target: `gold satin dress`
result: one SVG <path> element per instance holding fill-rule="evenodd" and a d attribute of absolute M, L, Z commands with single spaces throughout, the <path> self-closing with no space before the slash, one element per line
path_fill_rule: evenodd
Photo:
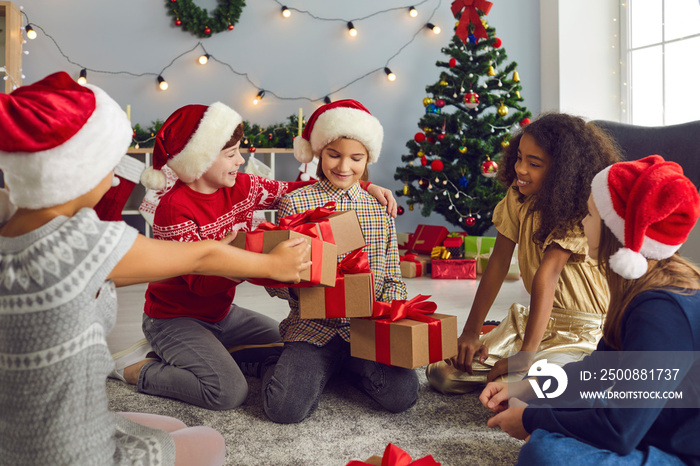
<path fill-rule="evenodd" d="M 597 262 L 588 257 L 586 240 L 581 229 L 577 228 L 562 239 L 547 238 L 543 246 L 535 244 L 532 239 L 538 224 L 538 216 L 528 212 L 535 198 L 531 195 L 520 204 L 517 191 L 509 189 L 507 195 L 494 209 L 493 221 L 497 231 L 518 244 L 518 259 L 523 282 L 527 292 L 531 293 L 533 278 L 542 261 L 544 251 L 550 244 L 555 243 L 572 253 L 561 274 L 555 290 L 552 312 L 541 343 L 535 355 L 535 360 L 546 359 L 550 362 L 560 365 L 579 360 L 593 351 L 602 335 L 602 327 L 609 302 L 609 292 L 606 281 L 597 267 Z M 515 303 L 511 306 L 508 316 L 495 328 L 481 337 L 481 342 L 489 347 L 489 356 L 483 364 L 475 360 L 472 366 L 474 374 L 460 372 L 444 362 L 430 364 L 426 370 L 427 379 L 435 389 L 447 394 L 468 393 L 486 384 L 486 375 L 497 361 L 519 351 L 522 344 L 529 311 L 528 307 Z M 511 374 L 510 380 L 522 378 L 522 374 Z"/>

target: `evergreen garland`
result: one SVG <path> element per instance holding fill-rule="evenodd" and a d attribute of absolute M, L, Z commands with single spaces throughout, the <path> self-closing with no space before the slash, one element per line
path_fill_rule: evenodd
<path fill-rule="evenodd" d="M 201 38 L 210 37 L 213 33 L 217 33 L 225 30 L 232 30 L 237 22 L 245 5 L 245 0 L 219 0 L 219 5 L 213 12 L 211 17 L 207 10 L 199 7 L 191 0 L 165 0 L 169 13 L 174 19 L 174 24 L 184 30 L 196 35 Z"/>

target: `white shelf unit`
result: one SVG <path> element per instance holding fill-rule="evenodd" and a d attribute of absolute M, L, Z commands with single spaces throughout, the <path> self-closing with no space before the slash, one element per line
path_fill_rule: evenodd
<path fill-rule="evenodd" d="M 143 234 L 152 238 L 152 229 L 142 216 L 138 209 L 146 192 L 145 188 L 142 184 L 137 184 L 126 203 L 125 207 L 122 211 L 122 217 L 126 222 L 136 228 Z M 293 154 L 293 149 L 289 148 L 259 148 L 254 151 L 256 158 L 270 167 L 271 173 L 270 179 L 275 179 L 276 167 L 276 157 L 280 154 Z M 152 148 L 129 148 L 126 155 L 133 157 L 142 162 L 149 168 L 152 164 Z M 275 221 L 276 210 L 263 210 L 267 221 Z M 247 163 L 249 155 L 248 149 L 244 147 L 241 151 Z M 242 165 L 241 170 L 245 170 L 246 165 Z"/>

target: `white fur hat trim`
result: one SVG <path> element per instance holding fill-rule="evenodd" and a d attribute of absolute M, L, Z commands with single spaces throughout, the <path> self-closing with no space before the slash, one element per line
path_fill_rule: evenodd
<path fill-rule="evenodd" d="M 383 139 L 383 129 L 377 118 L 365 111 L 353 108 L 337 107 L 323 112 L 316 121 L 310 136 L 310 143 L 313 155 L 319 157 L 321 152 L 328 144 L 341 137 L 345 137 L 357 140 L 363 144 L 368 152 L 368 163 L 373 163 L 378 160 Z"/>

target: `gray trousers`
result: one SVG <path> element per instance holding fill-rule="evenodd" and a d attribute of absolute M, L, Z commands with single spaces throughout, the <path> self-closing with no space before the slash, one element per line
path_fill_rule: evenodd
<path fill-rule="evenodd" d="M 137 388 L 139 392 L 177 399 L 206 409 L 223 410 L 235 408 L 244 402 L 248 393 L 248 386 L 245 377 L 227 349 L 235 345 L 272 343 L 281 341 L 277 322 L 271 318 L 233 304 L 227 316 L 219 322 L 212 323 L 188 317 L 157 319 L 144 315 L 142 326 L 144 334 L 161 360 L 147 363 L 140 372 Z"/>

